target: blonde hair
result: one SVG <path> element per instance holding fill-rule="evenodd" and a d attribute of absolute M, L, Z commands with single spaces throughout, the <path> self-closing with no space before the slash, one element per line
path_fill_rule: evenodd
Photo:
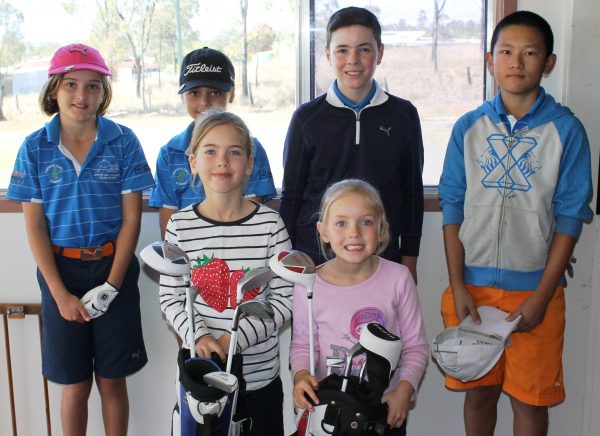
<path fill-rule="evenodd" d="M 66 73 L 60 73 L 62 74 L 53 75 L 46 81 L 40 93 L 38 102 L 41 110 L 43 113 L 49 116 L 59 112 L 59 107 L 55 96 L 58 88 Z M 112 99 L 112 88 L 109 80 L 107 76 L 100 74 L 100 78 L 103 91 L 102 96 L 103 98 L 97 111 L 97 115 L 103 116 L 107 111 Z"/>
<path fill-rule="evenodd" d="M 363 196 L 373 209 L 375 217 L 380 243 L 376 254 L 381 254 L 388 246 L 390 239 L 388 224 L 383 203 L 378 191 L 369 183 L 363 180 L 357 179 L 346 179 L 335 183 L 328 187 L 321 200 L 319 215 L 319 222 L 324 223 L 328 220 L 331 207 L 334 202 L 350 194 L 357 194 Z M 322 239 L 319 234 L 318 240 L 321 253 L 327 259 L 334 257 L 331 248 Z"/>
<path fill-rule="evenodd" d="M 228 125 L 236 129 L 240 135 L 243 142 L 241 145 L 245 147 L 248 157 L 252 156 L 253 146 L 251 136 L 248 127 L 240 117 L 232 113 L 219 108 L 210 108 L 199 116 L 195 123 L 189 146 L 185 153 L 189 156 L 195 153 L 203 138 L 215 127 L 223 125 Z"/>

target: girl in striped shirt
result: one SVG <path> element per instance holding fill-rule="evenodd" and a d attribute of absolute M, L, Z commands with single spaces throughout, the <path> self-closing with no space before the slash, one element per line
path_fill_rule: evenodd
<path fill-rule="evenodd" d="M 188 152 L 190 164 L 195 181 L 202 183 L 206 197 L 202 202 L 188 206 L 172 215 L 167 224 L 165 239 L 180 246 L 192 260 L 192 283 L 199 291 L 194 303 L 195 331 L 195 349 L 199 357 L 210 357 L 212 352 L 216 352 L 224 362 L 229 346 L 231 322 L 236 303 L 236 285 L 240 278 L 249 270 L 268 265 L 269 258 L 282 249 L 291 249 L 288 233 L 278 213 L 267 207 L 244 198 L 244 184 L 251 173 L 253 165 L 251 136 L 245 123 L 232 113 L 211 110 L 201 116 L 194 129 Z M 278 330 L 291 316 L 292 286 L 277 277 L 267 285 L 244 294 L 244 300 L 265 296 L 276 312 L 273 321 L 247 317 L 240 319 L 237 349 L 243 354 L 243 372 L 246 383 L 247 395 L 240 398 L 238 410 L 252 418 L 252 435 L 283 435 L 283 392 L 279 374 L 280 368 Z M 167 320 L 173 327 L 187 347 L 188 327 L 183 280 L 179 277 L 164 276 L 160 279 L 160 303 Z"/>

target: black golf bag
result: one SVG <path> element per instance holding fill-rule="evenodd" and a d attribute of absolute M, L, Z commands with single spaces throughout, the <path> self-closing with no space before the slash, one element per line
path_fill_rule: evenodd
<path fill-rule="evenodd" d="M 386 404 L 381 404 L 381 399 L 388 385 L 399 358 L 402 346 L 400 338 L 392 334 L 381 325 L 376 323 L 370 323 L 362 329 L 360 342 L 349 351 L 344 376 L 332 373 L 319 382 L 319 388 L 315 391 L 320 403 L 314 406 L 311 412 L 305 410 L 298 423 L 297 436 L 321 436 L 325 435 L 342 436 L 382 436 L 390 433 L 391 429 L 387 424 L 388 409 Z M 353 356 L 366 353 L 366 360 L 363 368 L 358 376 L 350 374 Z"/>
<path fill-rule="evenodd" d="M 390 429 L 386 422 L 387 418 L 387 406 L 383 404 L 377 404 L 369 403 L 366 399 L 374 395 L 367 383 L 360 383 L 358 377 L 352 375 L 349 379 L 346 392 L 341 392 L 343 378 L 336 374 L 332 374 L 320 382 L 318 391 L 316 391 L 320 404 L 314 407 L 313 412 L 302 418 L 312 421 L 307 424 L 305 435 L 325 435 L 344 436 L 348 435 L 373 436 L 385 435 Z"/>

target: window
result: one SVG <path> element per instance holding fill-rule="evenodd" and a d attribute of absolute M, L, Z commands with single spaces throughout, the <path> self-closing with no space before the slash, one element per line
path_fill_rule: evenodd
<path fill-rule="evenodd" d="M 227 108 L 242 117 L 268 152 L 276 185 L 282 181 L 282 149 L 289 119 L 295 107 L 296 35 L 296 2 L 292 0 L 279 1 L 261 0 L 215 0 L 204 2 L 189 0 L 120 0 L 116 2 L 66 2 L 59 0 L 0 0 L 0 46 L 11 46 L 12 50 L 0 52 L 0 109 L 6 120 L 0 123 L 0 189 L 7 189 L 17 151 L 26 135 L 42 127 L 49 119 L 41 114 L 36 100 L 47 77 L 46 73 L 51 56 L 59 46 L 75 42 L 83 42 L 99 49 L 112 71 L 113 99 L 107 115 L 115 121 L 133 129 L 141 141 L 149 164 L 154 167 L 159 149 L 172 137 L 184 130 L 191 120 L 178 95 L 179 61 L 188 51 L 205 46 L 221 50 L 231 58 L 236 70 L 235 101 Z M 48 17 L 52 17 L 52 31 L 48 34 Z M 179 39 L 176 30 L 178 22 L 181 30 Z M 248 49 L 244 56 L 244 41 Z M 2 44 L 9 40 L 15 44 Z M 180 20 L 175 18 L 180 10 Z"/>
<path fill-rule="evenodd" d="M 179 63 L 182 55 L 195 48 L 209 46 L 222 50 L 232 58 L 236 69 L 236 99 L 229 108 L 243 117 L 267 151 L 276 185 L 281 185 L 283 145 L 289 119 L 296 105 L 324 92 L 332 80 L 332 71 L 324 56 L 325 26 L 332 11 L 350 4 L 369 8 L 378 16 L 383 28 L 384 57 L 375 77 L 381 86 L 391 93 L 410 100 L 419 110 L 425 147 L 424 183 L 431 186 L 437 185 L 441 171 L 444 153 L 452 125 L 459 116 L 478 105 L 486 94 L 486 75 L 484 63 L 484 41 L 495 11 L 490 5 L 498 3 L 499 15 L 516 8 L 516 0 L 472 0 L 457 2 L 438 0 L 417 0 L 409 2 L 394 0 L 281 0 L 214 0 L 203 2 L 188 0 L 122 0 L 110 3 L 109 9 L 98 9 L 101 2 L 66 2 L 59 0 L 0 0 L 0 35 L 12 50 L 0 52 L 0 117 L 7 121 L 0 121 L 0 190 L 6 189 L 17 151 L 24 137 L 49 120 L 40 114 L 37 100 L 51 55 L 58 46 L 73 42 L 85 42 L 100 49 L 112 68 L 114 95 L 108 116 L 134 130 L 142 142 L 149 164 L 154 166 L 159 148 L 170 138 L 184 129 L 190 120 L 177 94 Z M 154 5 L 149 37 L 139 32 L 150 11 L 143 6 Z M 48 16 L 53 18 L 53 33 L 46 32 Z M 247 41 L 247 54 L 244 62 L 244 33 Z M 121 19 L 113 7 L 120 5 Z M 436 14 L 439 18 L 436 33 L 434 24 Z M 130 44 L 129 39 L 148 43 Z"/>
<path fill-rule="evenodd" d="M 376 71 L 375 78 L 381 87 L 390 93 L 411 101 L 417 107 L 420 116 L 425 152 L 423 179 L 425 185 L 434 186 L 438 184 L 446 148 L 452 127 L 457 118 L 480 104 L 485 96 L 485 78 L 484 55 L 486 28 L 486 2 L 482 0 L 461 1 L 425 0 L 405 1 L 389 0 L 371 1 L 367 0 L 339 1 L 315 0 L 313 27 L 311 34 L 314 45 L 314 77 L 313 96 L 325 93 L 332 80 L 332 70 L 325 59 L 326 25 L 329 17 L 338 7 L 353 6 L 365 7 L 377 15 L 382 26 L 383 58 Z"/>

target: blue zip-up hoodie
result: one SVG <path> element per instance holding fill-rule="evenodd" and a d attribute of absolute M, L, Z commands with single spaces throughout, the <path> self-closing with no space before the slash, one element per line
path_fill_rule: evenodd
<path fill-rule="evenodd" d="M 465 251 L 464 282 L 478 286 L 489 286 L 509 290 L 535 290 L 544 270 L 553 234 L 557 232 L 578 238 L 583 224 L 594 217 L 589 205 L 592 194 L 589 144 L 584 127 L 568 108 L 559 104 L 540 87 L 540 94 L 529 112 L 511 127 L 499 94 L 493 99 L 461 117 L 455 124 L 447 150 L 439 188 L 444 224 L 461 224 L 459 236 Z"/>

